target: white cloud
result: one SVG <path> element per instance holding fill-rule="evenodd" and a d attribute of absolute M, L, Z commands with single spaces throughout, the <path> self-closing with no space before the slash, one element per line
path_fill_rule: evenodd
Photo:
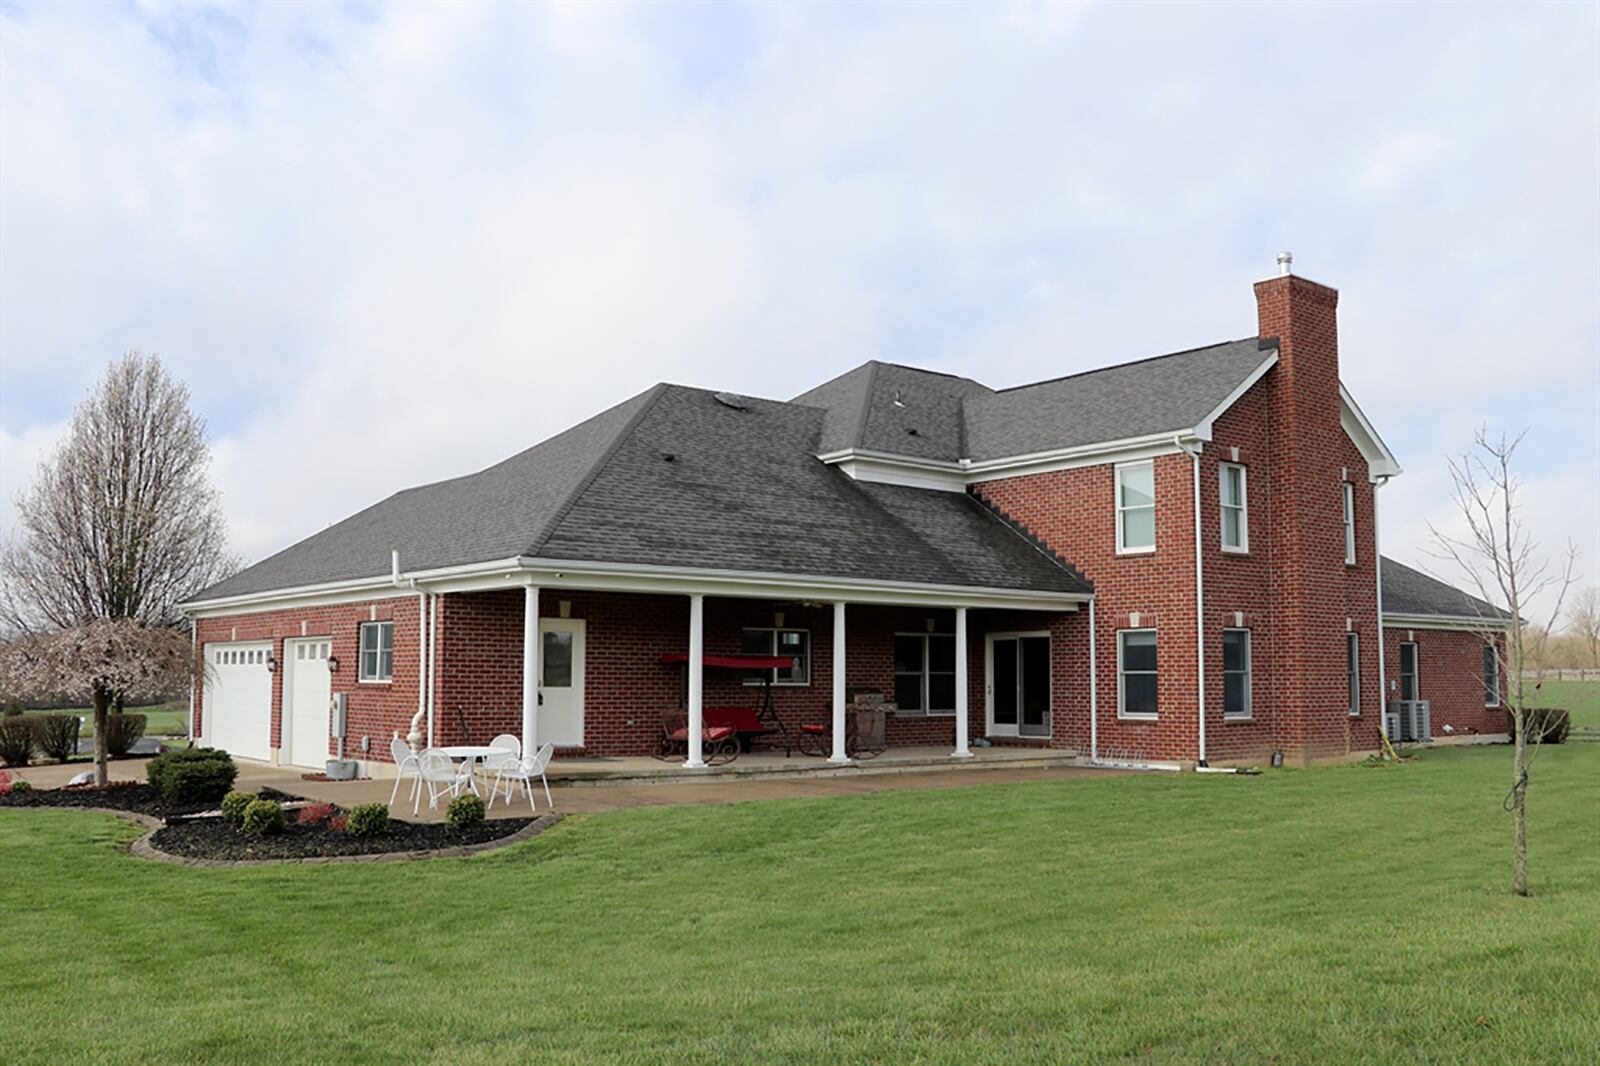
<path fill-rule="evenodd" d="M 1403 555 L 1418 548 L 1417 515 L 1439 513 L 1442 455 L 1466 442 L 1476 421 L 1545 423 L 1530 455 L 1539 477 L 1595 486 L 1592 402 L 1598 350 L 1596 14 L 1589 8 L 1260 8 L 1009 5 L 1003 8 L 706 7 L 692 21 L 645 6 L 453 4 L 346 9 L 293 5 L 78 10 L 70 5 L 5 7 L 0 15 L 0 419 L 11 441 L 59 423 L 106 359 L 131 346 L 159 352 L 192 386 L 217 440 L 216 474 L 239 551 L 258 558 L 401 487 L 484 466 L 662 378 L 785 397 L 870 356 L 917 362 L 1009 384 L 1254 332 L 1250 284 L 1286 246 L 1307 274 L 1340 286 L 1344 375 L 1409 470 L 1386 494 L 1387 544 Z M 1552 508 L 1543 540 L 1561 541 L 1577 510 Z"/>

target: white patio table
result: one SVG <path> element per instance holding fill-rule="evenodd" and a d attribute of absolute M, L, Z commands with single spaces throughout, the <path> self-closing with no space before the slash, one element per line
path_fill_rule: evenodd
<path fill-rule="evenodd" d="M 467 786 L 476 794 L 481 795 L 476 788 L 475 763 L 491 755 L 505 754 L 505 749 L 484 745 L 456 745 L 439 748 L 442 753 L 453 760 L 466 762 L 464 775 Z"/>

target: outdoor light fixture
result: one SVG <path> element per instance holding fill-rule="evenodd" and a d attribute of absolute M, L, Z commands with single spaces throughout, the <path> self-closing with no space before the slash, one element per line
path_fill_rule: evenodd
<path fill-rule="evenodd" d="M 337 672 L 339 665 L 338 656 L 330 654 L 326 661 L 327 661 L 327 668 L 330 673 Z"/>
<path fill-rule="evenodd" d="M 269 651 L 266 662 L 266 667 L 269 673 L 275 673 L 278 665 L 277 661 L 273 655 Z"/>

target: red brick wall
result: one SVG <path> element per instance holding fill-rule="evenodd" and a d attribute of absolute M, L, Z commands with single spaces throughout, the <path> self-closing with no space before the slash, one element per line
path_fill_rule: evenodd
<path fill-rule="evenodd" d="M 1153 553 L 1118 555 L 1115 546 L 1114 468 L 1109 464 L 983 482 L 973 486 L 976 494 L 1049 545 L 1094 583 L 1097 599 L 1098 740 L 1101 757 L 1149 759 L 1193 758 L 1196 748 L 1195 597 L 1193 539 L 1192 466 L 1188 455 L 1168 454 L 1154 459 L 1156 499 L 1156 549 Z M 1139 613 L 1139 627 L 1158 630 L 1158 721 L 1119 720 L 1117 709 L 1117 630 L 1130 627 L 1130 613 Z M 1075 643 L 1063 632 L 1057 643 L 1071 649 L 1071 659 L 1058 656 L 1058 673 L 1070 662 L 1079 663 L 1075 678 L 1062 675 L 1062 688 L 1074 695 L 1071 704 L 1057 703 L 1053 727 L 1060 745 L 1088 752 L 1086 610 L 1080 623 L 1063 622 L 1063 628 L 1080 630 Z"/>
<path fill-rule="evenodd" d="M 1451 725 L 1455 735 L 1503 734 L 1508 731 L 1508 714 L 1504 708 L 1486 708 L 1483 682 L 1482 639 L 1478 634 L 1463 630 L 1433 630 L 1385 627 L 1385 667 L 1391 698 L 1398 698 L 1399 666 L 1399 644 L 1412 639 L 1418 646 L 1418 696 L 1429 702 L 1432 731 L 1436 738 L 1446 736 L 1444 725 Z M 1500 687 L 1503 702 L 1506 681 L 1503 669 Z M 1503 653 L 1504 637 L 1496 640 Z"/>
<path fill-rule="evenodd" d="M 198 620 L 197 637 L 201 645 L 218 642 L 271 640 L 273 657 L 281 664 L 285 661 L 283 640 L 307 636 L 331 636 L 332 654 L 339 659 L 339 669 L 330 676 L 333 693 L 347 693 L 347 730 L 346 753 L 349 758 L 388 758 L 388 747 L 393 731 L 405 735 L 418 704 L 420 611 L 418 597 L 407 596 L 354 603 L 252 613 Z M 394 622 L 392 681 L 385 683 L 358 682 L 359 624 L 372 620 Z M 271 748 L 277 752 L 282 734 L 282 684 L 284 672 L 281 668 L 272 675 Z M 200 736 L 204 716 L 203 684 L 195 683 L 193 733 Z M 366 754 L 360 750 L 361 736 L 369 736 L 372 750 Z"/>

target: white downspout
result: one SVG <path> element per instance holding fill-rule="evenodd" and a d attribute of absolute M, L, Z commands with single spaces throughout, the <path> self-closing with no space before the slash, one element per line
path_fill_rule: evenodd
<path fill-rule="evenodd" d="M 1374 557 L 1377 615 L 1377 648 L 1379 681 L 1378 706 L 1380 732 L 1385 739 L 1392 742 L 1393 738 L 1388 737 L 1387 730 L 1386 642 L 1383 618 L 1383 594 L 1381 572 L 1381 548 L 1378 505 L 1379 490 L 1387 484 L 1388 476 L 1379 478 L 1374 484 L 1373 505 Z M 1359 662 L 1357 668 L 1359 678 Z"/>
<path fill-rule="evenodd" d="M 194 678 L 189 686 L 188 703 L 188 713 L 185 724 L 185 739 L 190 741 L 190 746 L 195 746 L 194 714 L 195 710 L 195 691 L 196 685 L 203 683 L 203 671 L 201 677 Z M 197 632 L 197 619 L 191 615 L 191 664 L 195 661 L 198 653 Z"/>
<path fill-rule="evenodd" d="M 419 677 L 418 708 L 410 723 L 406 741 L 414 753 L 421 750 L 423 737 L 421 723 L 427 711 L 427 690 L 426 677 L 428 654 L 427 634 L 428 630 L 428 594 L 418 586 L 414 577 L 409 582 L 409 587 L 418 593 L 419 625 Z M 408 584 L 401 577 L 398 549 L 391 550 L 391 581 L 396 588 L 406 588 Z M 360 669 L 359 657 L 361 650 L 357 647 L 357 669 Z M 428 738 L 431 746 L 431 725 Z"/>
<path fill-rule="evenodd" d="M 1175 435 L 1174 444 L 1191 457 L 1193 466 L 1194 526 L 1197 660 L 1198 752 L 1198 766 L 1207 767 L 1206 740 L 1206 684 L 1204 638 L 1203 544 L 1202 525 L 1200 457 L 1203 446 L 1197 442 L 1188 447 Z"/>
<path fill-rule="evenodd" d="M 427 681 L 427 740 L 430 747 L 435 746 L 435 699 L 437 647 L 439 622 L 440 596 L 436 593 L 429 595 L 430 606 L 429 611 L 427 663 L 426 675 Z"/>
<path fill-rule="evenodd" d="M 1098 714 L 1097 697 L 1097 672 L 1096 657 L 1097 635 L 1095 608 L 1095 596 L 1091 595 L 1088 608 L 1089 638 L 1089 695 L 1091 751 L 1091 763 L 1098 762 L 1097 731 Z"/>

